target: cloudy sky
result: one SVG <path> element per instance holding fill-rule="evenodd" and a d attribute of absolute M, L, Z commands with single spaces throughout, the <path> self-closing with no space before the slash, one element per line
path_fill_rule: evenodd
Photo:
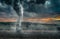
<path fill-rule="evenodd" d="M 24 12 L 24 15 L 28 17 L 28 16 L 33 17 L 57 17 L 55 16 L 60 15 L 60 2 L 59 4 L 60 1 L 59 0 L 55 1 L 57 0 L 53 1 L 49 0 L 50 1 L 45 1 L 45 3 L 43 4 L 35 4 L 33 3 L 32 5 L 32 3 L 28 5 L 26 4 L 24 4 L 24 7 L 26 12 Z M 26 6 L 28 7 L 25 7 Z"/>
<path fill-rule="evenodd" d="M 60 1 L 59 0 L 56 1 L 56 0 L 54 0 L 52 1 L 52 0 L 45 1 L 44 4 L 43 3 L 37 4 L 36 3 L 30 3 L 29 4 L 25 2 L 23 3 L 23 8 L 24 8 L 24 17 L 40 17 L 41 19 L 42 17 L 54 17 L 58 15 L 60 15 Z M 2 3 L 0 3 L 0 17 L 4 16 L 4 17 L 13 17 L 13 16 L 17 16 L 17 14 L 18 12 L 16 12 L 19 9 L 16 7 L 17 9 L 16 10 L 14 8 L 11 9 L 11 5 L 8 6 L 7 4 L 2 4 Z M 6 15 L 6 16 L 5 16 Z"/>

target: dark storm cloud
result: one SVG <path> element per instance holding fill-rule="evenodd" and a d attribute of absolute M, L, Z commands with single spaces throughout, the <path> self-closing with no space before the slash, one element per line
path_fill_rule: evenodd
<path fill-rule="evenodd" d="M 44 4 L 35 4 L 34 2 L 32 5 L 31 3 L 29 5 L 27 5 L 29 7 L 26 9 L 25 10 L 28 12 L 29 12 L 28 14 L 32 17 L 32 15 L 34 16 L 33 14 L 37 14 L 35 15 L 36 17 L 56 17 L 57 16 L 60 15 L 60 3 L 59 3 L 59 0 L 55 0 L 55 1 L 49 0 L 49 1 L 47 1 L 47 4 L 45 4 L 46 3 L 46 0 Z M 29 13 L 32 12 L 32 14 Z M 25 6 L 24 8 L 26 8 Z M 25 5 L 25 4 L 24 4 Z M 34 13 L 33 13 L 34 12 Z"/>
<path fill-rule="evenodd" d="M 1 2 L 0 5 L 0 17 L 4 17 L 8 18 L 17 17 L 17 13 L 16 12 L 10 5 L 4 4 L 4 6 Z"/>
<path fill-rule="evenodd" d="M 59 0 L 56 1 L 56 0 L 49 0 L 48 3 L 46 4 L 46 0 L 44 0 L 42 1 L 42 0 L 37 0 L 35 1 L 35 0 L 31 0 L 29 2 L 27 0 L 20 0 L 20 2 L 23 2 L 23 7 L 24 7 L 24 17 L 53 17 L 57 15 L 60 15 L 60 3 Z M 17 4 L 19 2 L 18 0 L 14 0 L 13 3 L 12 0 L 9 0 L 9 1 L 8 0 L 0 0 L 1 3 L 5 3 L 6 5 L 12 6 L 15 11 L 17 12 L 18 15 L 19 15 L 19 5 Z M 9 12 L 10 11 L 10 8 L 9 8 L 6 6 L 7 7 L 6 10 L 2 9 L 0 11 Z M 51 4 L 49 4 L 51 2 Z M 12 4 L 14 4 L 12 5 Z M 46 5 L 45 4 L 46 4 Z M 47 7 L 46 6 L 47 6 Z M 7 11 L 8 10 L 8 11 Z"/>

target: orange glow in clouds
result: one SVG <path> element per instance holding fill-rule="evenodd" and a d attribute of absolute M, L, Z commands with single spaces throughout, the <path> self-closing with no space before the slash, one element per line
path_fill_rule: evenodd
<path fill-rule="evenodd" d="M 23 18 L 23 22 L 48 22 L 60 20 L 60 16 L 58 16 L 54 18 L 49 17 L 51 18 Z M 18 20 L 15 18 L 0 18 L 0 22 L 16 22 Z"/>

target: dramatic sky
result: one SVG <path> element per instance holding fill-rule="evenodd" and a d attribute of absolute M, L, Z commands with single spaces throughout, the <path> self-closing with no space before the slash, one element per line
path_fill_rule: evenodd
<path fill-rule="evenodd" d="M 44 5 L 43 3 L 38 4 L 36 3 L 28 3 L 30 4 L 24 3 L 24 6 L 26 13 L 23 14 L 27 17 L 29 16 L 32 17 L 54 17 L 58 15 L 60 15 L 60 0 L 55 0 L 51 1 L 53 0 L 47 0 L 49 1 L 45 1 Z"/>
<path fill-rule="evenodd" d="M 43 1 L 40 1 L 40 3 L 37 2 L 36 3 L 32 1 L 29 2 L 29 1 L 26 2 L 26 1 L 23 1 L 23 8 L 24 8 L 24 17 L 54 17 L 58 15 L 60 15 L 60 0 L 48 0 L 48 1 L 45 1 L 43 0 Z M 14 1 L 12 2 L 12 1 L 2 0 L 0 1 L 0 17 L 2 17 L 3 15 L 7 15 L 6 17 L 11 16 L 12 17 L 14 14 L 15 16 L 20 13 L 18 13 L 19 8 L 18 8 L 17 2 L 16 2 L 17 0 Z M 11 8 L 12 5 L 11 5 L 12 3 L 15 2 L 15 4 L 12 4 L 14 5 L 12 9 Z M 5 1 L 5 3 L 3 1 Z M 2 15 L 2 14 L 4 14 Z M 2 2 L 2 3 L 1 2 Z M 2 4 L 3 3 L 3 4 Z M 6 3 L 6 4 L 5 3 Z M 8 6 L 9 5 L 9 6 Z M 16 13 L 17 13 L 17 14 Z M 5 16 L 4 17 L 5 17 Z"/>
<path fill-rule="evenodd" d="M 10 18 L 15 17 L 13 18 L 17 17 L 17 13 L 16 12 L 12 7 L 5 4 L 3 6 L 0 2 L 0 17 L 2 17 L 7 18 L 5 17 Z"/>

